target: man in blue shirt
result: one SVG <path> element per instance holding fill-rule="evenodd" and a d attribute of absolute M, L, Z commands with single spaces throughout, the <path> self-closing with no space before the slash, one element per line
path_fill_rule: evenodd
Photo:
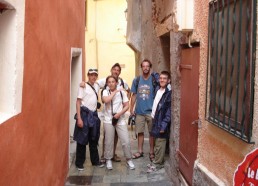
<path fill-rule="evenodd" d="M 136 132 L 138 136 L 138 152 L 137 152 L 133 154 L 133 158 L 136 159 L 142 157 L 143 157 L 143 146 L 144 140 L 145 122 L 146 124 L 147 122 L 149 134 L 151 132 L 152 126 L 152 119 L 151 115 L 154 97 L 154 88 L 152 80 L 151 71 L 152 64 L 148 59 L 144 59 L 141 64 L 142 74 L 139 79 L 136 77 L 133 81 L 131 91 L 133 95 L 132 94 L 131 100 L 130 111 L 131 115 L 136 114 Z M 154 139 L 150 134 L 149 139 L 150 147 L 150 151 L 149 155 L 151 162 L 154 158 Z"/>

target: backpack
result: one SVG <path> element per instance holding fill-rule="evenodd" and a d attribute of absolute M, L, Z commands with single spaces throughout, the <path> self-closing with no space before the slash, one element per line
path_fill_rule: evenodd
<path fill-rule="evenodd" d="M 152 83 L 154 91 L 154 97 L 155 97 L 157 90 L 156 90 L 159 85 L 159 73 L 155 72 L 152 72 L 151 75 L 152 79 Z M 136 90 L 138 90 L 139 80 L 140 82 L 140 77 L 139 75 L 136 79 Z"/>

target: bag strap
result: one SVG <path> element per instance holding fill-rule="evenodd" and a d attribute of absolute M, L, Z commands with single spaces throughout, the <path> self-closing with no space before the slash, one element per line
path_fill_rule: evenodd
<path fill-rule="evenodd" d="M 138 92 L 138 87 L 140 79 L 140 76 L 137 76 L 136 81 L 136 92 Z"/>
<path fill-rule="evenodd" d="M 119 78 L 121 82 L 121 87 L 122 85 L 124 89 L 125 87 L 124 82 L 122 78 Z"/>
<path fill-rule="evenodd" d="M 98 95 L 95 89 L 91 84 L 87 82 L 88 85 L 92 88 L 96 95 L 98 101 Z"/>
<path fill-rule="evenodd" d="M 112 100 L 114 99 L 111 99 L 111 108 L 112 116 L 114 114 L 113 109 L 113 104 Z M 122 101 L 122 105 L 123 103 L 123 98 L 121 90 L 120 93 Z M 109 90 L 110 95 L 111 93 L 111 91 Z"/>
<path fill-rule="evenodd" d="M 113 101 L 112 100 L 114 99 L 111 99 L 111 111 L 112 117 L 114 113 L 113 112 Z M 109 90 L 110 95 L 111 95 L 111 91 Z"/>

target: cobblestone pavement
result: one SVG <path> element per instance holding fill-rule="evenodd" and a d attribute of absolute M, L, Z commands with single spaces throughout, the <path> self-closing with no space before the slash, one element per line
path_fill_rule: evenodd
<path fill-rule="evenodd" d="M 137 159 L 133 160 L 135 166 L 135 170 L 130 170 L 126 165 L 126 161 L 123 156 L 123 152 L 121 146 L 120 141 L 118 141 L 117 151 L 116 153 L 123 160 L 120 162 L 113 162 L 113 170 L 106 169 L 106 166 L 102 168 L 92 166 L 90 160 L 88 147 L 87 145 L 86 160 L 84 166 L 84 171 L 78 171 L 74 164 L 75 152 L 71 153 L 71 164 L 65 185 L 66 186 L 84 185 L 101 186 L 148 186 L 169 186 L 174 185 L 170 181 L 166 173 L 164 168 L 152 173 L 147 173 L 147 164 L 150 163 L 148 154 L 149 150 L 149 145 L 148 136 L 146 136 L 144 143 L 144 157 Z M 137 152 L 137 140 L 133 140 L 133 134 L 130 127 L 128 127 L 129 132 L 131 140 L 131 145 L 132 153 Z M 99 153 L 101 156 L 102 150 L 102 140 L 103 136 L 101 134 L 100 140 Z M 71 142 L 71 149 L 75 150 L 76 142 Z M 103 129 L 100 130 L 103 131 Z"/>

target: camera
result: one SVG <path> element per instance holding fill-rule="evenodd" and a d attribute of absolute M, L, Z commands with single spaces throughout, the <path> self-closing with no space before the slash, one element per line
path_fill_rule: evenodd
<path fill-rule="evenodd" d="M 115 113 L 114 112 L 112 119 L 112 125 L 115 126 L 117 125 L 119 118 L 118 119 L 114 118 Z"/>
<path fill-rule="evenodd" d="M 135 121 L 136 117 L 134 113 L 133 115 L 131 115 L 129 116 L 128 125 L 135 125 Z"/>
<path fill-rule="evenodd" d="M 100 109 L 101 107 L 101 103 L 99 102 L 97 102 L 97 109 Z"/>

